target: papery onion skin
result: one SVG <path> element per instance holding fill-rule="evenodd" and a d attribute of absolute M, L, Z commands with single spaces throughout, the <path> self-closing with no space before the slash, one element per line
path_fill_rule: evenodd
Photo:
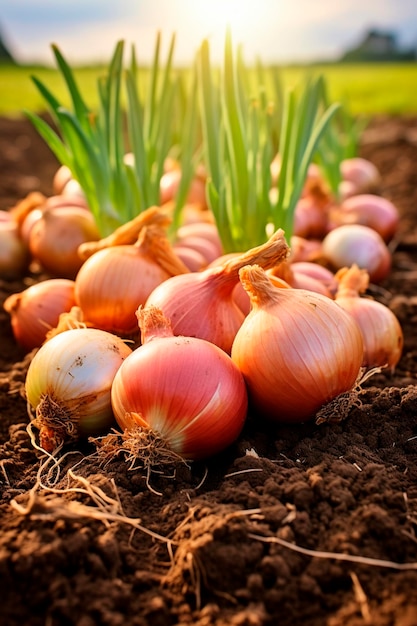
<path fill-rule="evenodd" d="M 76 284 L 71 279 L 50 279 L 34 284 L 21 292 L 10 295 L 4 303 L 4 308 L 11 317 L 11 327 L 16 341 L 24 350 L 28 351 L 41 346 L 45 339 L 48 331 L 57 325 L 60 314 L 69 311 L 75 304 L 74 288 Z"/>
<path fill-rule="evenodd" d="M 332 300 L 319 294 L 299 289 L 277 289 L 271 285 L 267 276 L 260 267 L 252 266 L 241 269 L 241 282 L 251 295 L 252 310 L 237 333 L 232 348 L 231 357 L 243 374 L 248 389 L 250 406 L 255 415 L 260 415 L 270 420 L 280 422 L 303 422 L 313 418 L 317 411 L 340 394 L 349 391 L 355 383 L 359 374 L 363 351 L 361 331 L 355 321 Z"/>
<path fill-rule="evenodd" d="M 354 264 L 351 268 L 342 268 L 335 276 L 341 282 L 335 296 L 335 302 L 351 315 L 357 323 L 362 333 L 364 348 L 362 366 L 369 369 L 376 367 L 387 367 L 393 372 L 402 355 L 404 341 L 402 328 L 396 315 L 384 304 L 368 297 L 361 296 L 361 293 L 365 292 L 368 286 L 369 278 L 366 270 L 361 270 Z"/>
<path fill-rule="evenodd" d="M 79 328 L 63 332 L 53 337 L 41 346 L 33 358 L 28 369 L 25 384 L 25 390 L 30 414 L 34 424 L 39 430 L 40 444 L 46 451 L 52 451 L 57 445 L 83 437 L 101 434 L 114 424 L 114 418 L 111 406 L 111 387 L 115 374 L 124 360 L 132 351 L 119 337 L 98 329 L 88 328 Z"/>
<path fill-rule="evenodd" d="M 112 405 L 116 420 L 122 429 L 131 431 L 139 427 L 149 428 L 161 437 L 169 448 L 184 458 L 191 460 L 203 459 L 222 451 L 236 440 L 242 429 L 247 413 L 247 392 L 241 373 L 226 353 L 212 343 L 196 338 L 174 337 L 171 330 L 165 335 L 142 337 L 142 345 L 127 358 L 115 376 L 112 388 Z M 146 311 L 157 307 L 144 307 Z"/>

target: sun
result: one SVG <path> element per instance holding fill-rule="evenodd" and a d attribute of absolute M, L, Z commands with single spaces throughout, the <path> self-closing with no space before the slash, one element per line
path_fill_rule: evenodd
<path fill-rule="evenodd" d="M 241 40 L 249 36 L 252 31 L 253 34 L 253 24 L 259 14 L 255 0 L 193 0 L 190 4 L 190 9 L 192 20 L 198 29 L 205 31 L 206 36 L 222 36 L 229 27 L 234 38 Z"/>

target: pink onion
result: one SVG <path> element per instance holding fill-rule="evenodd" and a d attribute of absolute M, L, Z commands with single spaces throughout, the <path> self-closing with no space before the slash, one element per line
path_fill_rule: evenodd
<path fill-rule="evenodd" d="M 165 445 L 185 459 L 201 459 L 218 453 L 233 443 L 241 432 L 247 414 L 247 393 L 241 373 L 226 353 L 213 344 L 202 339 L 186 337 L 175 337 L 168 321 L 157 307 L 139 308 L 138 315 L 143 344 L 127 357 L 114 378 L 111 395 L 114 414 L 119 426 L 125 431 L 131 431 L 133 436 L 140 436 L 139 429 L 146 436 L 150 431 L 162 439 Z"/>

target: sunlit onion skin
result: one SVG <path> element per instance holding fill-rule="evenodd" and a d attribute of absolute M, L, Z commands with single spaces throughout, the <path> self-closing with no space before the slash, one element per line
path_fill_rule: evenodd
<path fill-rule="evenodd" d="M 341 394 L 350 390 L 358 377 L 362 360 L 363 346 L 361 332 L 355 321 L 332 300 L 319 294 L 299 289 L 283 289 L 274 287 L 263 270 L 256 266 L 247 266 L 240 271 L 240 278 L 251 299 L 252 309 L 239 330 L 232 347 L 231 357 L 243 374 L 248 390 L 250 406 L 254 415 L 260 415 L 270 420 L 280 422 L 303 422 L 312 418 L 320 408 Z"/>
<path fill-rule="evenodd" d="M 35 427 L 39 429 L 40 445 L 47 451 L 53 451 L 57 445 L 83 437 L 101 434 L 114 424 L 114 418 L 111 406 L 111 387 L 115 374 L 126 357 L 131 353 L 131 349 L 118 337 L 101 330 L 89 328 L 79 328 L 60 333 L 44 343 L 34 356 L 28 369 L 25 386 L 29 412 Z"/>
<path fill-rule="evenodd" d="M 31 227 L 29 235 L 29 248 L 33 258 L 38 261 L 44 270 L 52 276 L 65 278 L 74 279 L 83 262 L 78 255 L 78 247 L 84 242 L 98 240 L 100 236 L 92 214 L 88 211 L 78 206 L 61 207 L 63 206 L 44 210 L 41 217 Z"/>
<path fill-rule="evenodd" d="M 171 322 L 174 334 L 196 337 L 210 341 L 229 354 L 236 332 L 244 320 L 245 314 L 235 299 L 234 290 L 239 281 L 239 269 L 246 264 L 257 262 L 268 269 L 288 256 L 289 249 L 285 240 L 283 231 L 279 230 L 263 245 L 237 256 L 233 256 L 222 265 L 209 267 L 205 270 L 177 276 L 169 279 L 154 289 L 147 299 L 146 304 L 158 307 Z"/>
<path fill-rule="evenodd" d="M 368 297 L 360 296 L 367 290 L 369 282 L 369 276 L 366 270 L 361 270 L 356 264 L 348 268 L 343 268 L 335 275 L 340 284 L 335 296 L 336 303 L 349 313 L 355 319 L 362 333 L 364 348 L 362 366 L 367 368 L 380 367 L 388 367 L 392 372 L 401 358 L 403 347 L 403 332 L 399 321 L 393 312 L 385 305 Z"/>
<path fill-rule="evenodd" d="M 11 317 L 11 327 L 16 341 L 24 350 L 29 351 L 40 346 L 45 340 L 48 331 L 57 325 L 60 314 L 69 311 L 75 305 L 74 288 L 74 281 L 67 279 L 50 279 L 35 284 L 19 293 L 11 294 L 4 303 L 4 308 Z"/>
<path fill-rule="evenodd" d="M 164 440 L 167 446 L 183 458 L 193 460 L 209 457 L 223 450 L 234 442 L 241 432 L 247 414 L 247 393 L 241 373 L 226 353 L 213 344 L 202 339 L 185 337 L 175 337 L 170 329 L 169 322 L 156 307 L 146 307 L 138 312 L 142 335 L 142 345 L 127 358 L 115 377 L 112 388 L 112 404 L 115 417 L 122 430 L 134 430 L 139 427 L 151 430 Z"/>
<path fill-rule="evenodd" d="M 322 242 L 322 255 L 330 265 L 332 270 L 338 270 L 344 267 L 349 267 L 355 263 L 361 268 L 367 270 L 371 282 L 378 283 L 385 279 L 391 270 L 392 260 L 391 254 L 386 244 L 380 235 L 370 227 L 358 224 L 346 224 L 335 228 L 328 233 Z"/>
<path fill-rule="evenodd" d="M 97 251 L 85 261 L 75 279 L 75 298 L 87 321 L 98 328 L 124 336 L 129 336 L 138 332 L 137 319 L 135 313 L 139 305 L 144 304 L 151 292 L 159 285 L 175 274 L 189 271 L 172 250 L 165 233 L 158 227 L 145 227 L 141 232 L 140 238 L 136 245 L 116 245 Z"/>

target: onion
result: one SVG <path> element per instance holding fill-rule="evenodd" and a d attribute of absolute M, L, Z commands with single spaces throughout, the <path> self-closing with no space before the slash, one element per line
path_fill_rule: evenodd
<path fill-rule="evenodd" d="M 81 309 L 86 320 L 94 326 L 120 335 L 127 336 L 138 333 L 137 319 L 135 313 L 139 305 L 144 303 L 152 291 L 161 283 L 175 274 L 189 272 L 188 268 L 175 254 L 170 244 L 165 231 L 158 226 L 143 227 L 137 243 L 133 245 L 116 245 L 97 251 L 86 260 L 77 275 L 75 281 L 75 295 L 77 304 Z"/>
<path fill-rule="evenodd" d="M 397 231 L 400 218 L 397 207 L 390 201 L 380 196 L 372 194 L 359 194 L 346 199 L 332 212 L 331 219 L 335 225 L 350 224 L 361 224 L 372 228 L 378 232 L 387 244 L 393 238 Z"/>
<path fill-rule="evenodd" d="M 52 185 L 55 194 L 59 195 L 62 193 L 65 186 L 69 181 L 73 179 L 71 171 L 66 165 L 61 165 L 56 171 L 53 178 Z"/>
<path fill-rule="evenodd" d="M 304 289 L 320 293 L 325 296 L 331 298 L 332 295 L 328 287 L 320 280 L 311 274 L 300 271 L 294 270 L 292 264 L 284 261 L 284 262 L 273 268 L 268 271 L 268 276 L 278 278 L 283 280 L 290 286 L 297 289 Z M 311 265 L 315 265 L 312 262 Z"/>
<path fill-rule="evenodd" d="M 256 262 L 267 268 L 272 267 L 286 257 L 289 251 L 282 230 L 278 230 L 266 243 L 243 254 L 231 258 L 222 265 L 210 267 L 200 272 L 194 272 L 170 278 L 154 289 L 145 304 L 157 306 L 171 322 L 174 334 L 197 337 L 210 341 L 229 353 L 236 333 L 244 319 L 245 315 L 234 297 L 234 290 L 239 281 L 239 269 L 244 265 Z"/>
<path fill-rule="evenodd" d="M 38 261 L 44 270 L 53 276 L 74 279 L 83 262 L 78 253 L 78 247 L 85 242 L 99 239 L 99 233 L 92 214 L 88 211 L 78 206 L 63 207 L 44 209 L 41 218 L 35 221 L 29 233 L 29 249 L 34 259 Z"/>
<path fill-rule="evenodd" d="M 313 262 L 322 257 L 322 241 L 314 239 L 307 239 L 293 234 L 290 241 L 291 249 L 290 259 L 292 263 L 300 261 L 311 261 Z"/>
<path fill-rule="evenodd" d="M 348 268 L 341 268 L 336 275 L 339 285 L 334 300 L 355 319 L 361 329 L 364 347 L 362 366 L 368 368 L 388 366 L 392 372 L 401 357 L 403 346 L 403 332 L 397 317 L 389 308 L 380 302 L 360 295 L 366 292 L 369 285 L 369 276 L 366 270 L 361 269 L 355 264 Z"/>
<path fill-rule="evenodd" d="M 263 269 L 255 265 L 242 268 L 240 272 L 240 280 L 250 296 L 252 308 L 236 335 L 232 348 L 231 357 L 243 374 L 248 389 L 250 406 L 254 412 L 274 421 L 283 422 L 301 422 L 311 419 L 319 409 L 342 393 L 349 391 L 356 382 L 360 369 L 363 352 L 363 344 L 360 330 L 355 320 L 332 300 L 319 294 L 300 289 L 284 289 L 274 287 Z"/>
<path fill-rule="evenodd" d="M 98 435 L 106 431 L 115 422 L 111 406 L 111 387 L 115 374 L 124 360 L 132 351 L 119 337 L 98 329 L 88 328 L 78 328 L 63 332 L 53 337 L 41 346 L 29 365 L 25 385 L 29 413 L 33 420 L 34 427 L 39 428 L 40 446 L 47 451 L 52 451 L 60 444 L 83 437 Z"/>
<path fill-rule="evenodd" d="M 0 222 L 0 279 L 11 280 L 20 278 L 24 275 L 28 268 L 30 257 L 29 251 L 25 243 L 20 236 L 18 224 L 12 219 L 7 219 L 5 216 Z"/>
<path fill-rule="evenodd" d="M 381 183 L 381 176 L 376 166 L 368 160 L 361 157 L 351 157 L 353 158 L 344 159 L 340 165 L 340 170 L 343 181 L 347 181 L 353 185 L 356 194 L 371 192 L 377 191 Z"/>
<path fill-rule="evenodd" d="M 223 254 L 223 249 L 220 237 L 216 225 L 208 222 L 201 221 L 184 224 L 177 229 L 176 238 L 175 244 L 182 245 L 198 250 L 206 259 L 208 264 L 214 261 Z"/>
<path fill-rule="evenodd" d="M 144 429 L 145 435 L 151 431 L 163 440 L 167 447 L 186 459 L 201 459 L 218 453 L 233 443 L 241 432 L 247 414 L 247 394 L 242 375 L 227 354 L 212 343 L 196 338 L 174 336 L 169 322 L 157 307 L 139 308 L 138 318 L 142 336 L 142 344 L 124 362 L 115 376 L 111 392 L 113 411 L 120 428 L 139 434 L 138 429 Z"/>
<path fill-rule="evenodd" d="M 293 231 L 294 235 L 310 239 L 321 239 L 328 231 L 328 215 L 329 205 L 328 198 L 322 199 L 310 193 L 299 199 L 294 212 L 294 224 Z"/>
<path fill-rule="evenodd" d="M 292 262 L 290 266 L 293 273 L 296 277 L 300 277 L 302 275 L 313 278 L 323 284 L 333 298 L 337 290 L 338 283 L 333 272 L 328 268 L 318 263 L 307 261 L 299 261 L 297 262 Z"/>
<path fill-rule="evenodd" d="M 162 205 L 170 201 L 175 199 L 178 191 L 181 178 L 181 170 L 177 167 L 165 172 L 162 176 L 160 182 L 160 202 Z M 197 174 L 192 180 L 188 192 L 186 202 L 188 204 L 193 204 L 198 206 L 202 209 L 207 209 L 207 205 L 205 185 L 206 185 L 205 178 Z"/>
<path fill-rule="evenodd" d="M 46 280 L 31 286 L 21 292 L 10 295 L 4 303 L 4 308 L 11 317 L 11 327 L 16 340 L 27 352 L 38 347 L 45 341 L 48 331 L 57 325 L 60 314 L 69 311 L 75 305 L 74 290 L 75 283 L 71 279 L 56 279 Z"/>
<path fill-rule="evenodd" d="M 392 260 L 390 251 L 381 236 L 372 228 L 358 224 L 347 224 L 335 228 L 326 235 L 322 242 L 322 254 L 334 270 L 349 267 L 355 263 L 361 268 L 368 271 L 371 282 L 378 283 L 387 277 L 391 269 Z"/>
<path fill-rule="evenodd" d="M 207 267 L 207 259 L 201 252 L 194 248 L 178 243 L 174 243 L 173 248 L 177 256 L 180 258 L 190 271 L 195 272 L 200 271 Z"/>

